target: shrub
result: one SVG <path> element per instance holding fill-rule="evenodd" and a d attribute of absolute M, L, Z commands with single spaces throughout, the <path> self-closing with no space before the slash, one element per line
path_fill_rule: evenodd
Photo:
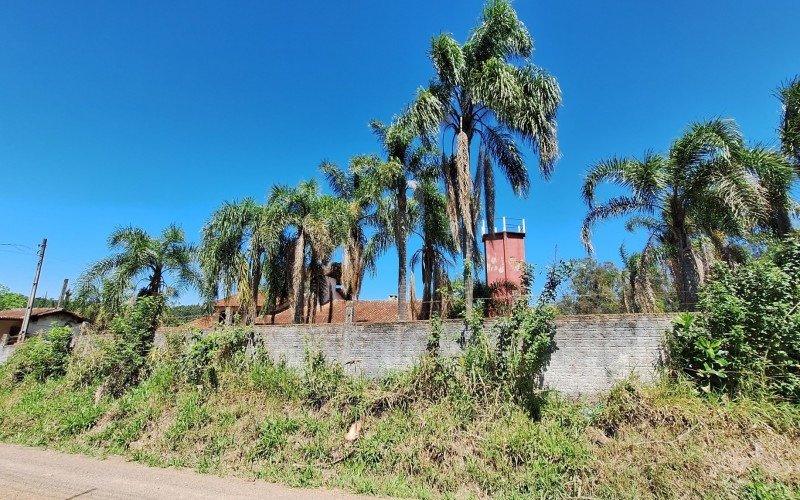
<path fill-rule="evenodd" d="M 192 341 L 182 358 L 180 364 L 181 370 L 186 380 L 197 384 L 201 383 L 216 387 L 217 383 L 217 373 L 220 366 L 228 362 L 237 354 L 244 351 L 247 341 L 247 332 L 242 328 L 226 328 L 206 334 L 195 332 L 192 337 Z"/>
<path fill-rule="evenodd" d="M 51 377 L 64 375 L 69 361 L 70 345 L 73 330 L 68 326 L 62 327 L 55 327 L 44 333 L 30 338 L 24 342 L 21 348 L 17 350 L 8 362 L 13 367 L 11 371 L 14 381 L 21 381 L 29 377 L 41 382 Z"/>
<path fill-rule="evenodd" d="M 127 388 L 137 383 L 146 376 L 147 358 L 153 345 L 157 321 L 156 319 L 163 307 L 163 297 L 141 297 L 121 315 L 113 319 L 110 328 L 114 340 L 102 347 L 101 358 L 94 371 L 83 374 L 88 383 L 98 378 L 105 378 L 99 394 L 109 393 L 114 396 L 118 396 Z"/>
<path fill-rule="evenodd" d="M 534 266 L 528 266 L 523 270 L 522 295 L 514 296 L 508 317 L 498 319 L 493 328 L 494 344 L 484 330 L 482 310 L 477 306 L 466 320 L 469 337 L 462 359 L 463 372 L 467 391 L 479 396 L 487 396 L 491 393 L 504 393 L 531 412 L 536 413 L 540 376 L 549 359 L 554 343 L 556 310 L 553 305 L 558 286 L 570 270 L 564 263 L 558 263 L 549 270 L 543 289 L 533 305 L 530 304 L 534 273 Z"/>
<path fill-rule="evenodd" d="M 800 241 L 789 239 L 773 246 L 762 256 L 751 260 L 733 269 L 721 265 L 716 268 L 712 278 L 701 290 L 698 316 L 683 315 L 677 320 L 668 344 L 671 365 L 677 372 L 685 374 L 697 382 L 703 390 L 730 393 L 768 393 L 794 401 L 800 401 Z"/>

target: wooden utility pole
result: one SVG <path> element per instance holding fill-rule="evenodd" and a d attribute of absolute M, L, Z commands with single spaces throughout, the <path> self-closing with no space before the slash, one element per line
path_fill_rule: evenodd
<path fill-rule="evenodd" d="M 62 309 L 67 290 L 69 280 L 68 279 L 64 279 L 63 285 L 61 291 L 57 305 L 57 309 Z"/>
<path fill-rule="evenodd" d="M 39 258 L 30 295 L 29 296 L 19 337 L 19 342 L 24 341 L 26 336 L 34 301 L 37 291 L 40 274 L 44 258 L 47 243 L 47 239 L 45 237 L 40 245 Z"/>

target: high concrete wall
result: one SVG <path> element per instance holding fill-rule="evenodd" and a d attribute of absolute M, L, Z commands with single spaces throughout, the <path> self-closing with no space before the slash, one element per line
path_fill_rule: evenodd
<path fill-rule="evenodd" d="M 81 330 L 83 323 L 76 323 L 72 316 L 65 314 L 51 314 L 43 317 L 31 319 L 28 329 L 28 337 L 38 335 L 49 330 L 54 327 L 71 326 L 73 338 L 77 337 Z M 18 344 L 6 345 L 6 341 L 8 337 L 8 327 L 12 325 L 21 326 L 22 320 L 0 320 L 0 363 L 5 362 L 13 353 L 18 348 Z"/>
<path fill-rule="evenodd" d="M 554 350 L 541 380 L 543 386 L 571 395 L 590 395 L 609 390 L 614 382 L 635 374 L 643 381 L 651 380 L 663 357 L 663 339 L 674 318 L 674 314 L 624 314 L 620 315 L 581 315 L 560 317 L 557 321 Z M 328 361 L 343 364 L 349 373 L 371 377 L 409 368 L 425 354 L 430 331 L 430 323 L 420 321 L 400 323 L 289 325 L 263 325 L 254 327 L 254 341 L 263 345 L 275 360 L 284 360 L 291 366 L 303 368 L 306 350 L 321 351 Z M 447 356 L 458 355 L 465 335 L 464 321 L 444 321 L 439 354 Z M 90 348 L 101 335 L 79 335 L 76 339 L 78 348 Z M 156 336 L 156 344 L 163 344 L 165 336 L 162 332 Z M 487 331 L 491 331 L 491 322 L 486 322 Z"/>
<path fill-rule="evenodd" d="M 571 395 L 592 394 L 608 390 L 614 382 L 635 373 L 644 381 L 650 380 L 662 358 L 662 340 L 674 317 L 669 314 L 649 315 L 603 315 L 565 316 L 558 319 L 555 347 L 542 380 L 543 385 Z M 343 325 L 291 325 L 255 327 L 255 338 L 277 359 L 283 359 L 291 366 L 302 367 L 307 349 L 321 351 L 329 361 L 343 364 L 350 373 L 372 377 L 408 368 L 424 355 L 430 332 L 430 325 L 425 322 Z M 460 341 L 465 334 L 463 321 L 443 322 L 444 331 L 440 341 L 440 352 L 444 355 L 456 355 L 460 350 Z"/>

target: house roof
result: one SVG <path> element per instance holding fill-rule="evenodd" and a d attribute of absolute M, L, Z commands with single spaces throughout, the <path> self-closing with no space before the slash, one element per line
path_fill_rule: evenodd
<path fill-rule="evenodd" d="M 215 307 L 221 308 L 228 307 L 239 307 L 241 302 L 238 293 L 218 300 L 214 302 Z M 257 300 L 259 308 L 264 306 L 264 295 L 259 293 Z"/>
<path fill-rule="evenodd" d="M 79 322 L 83 322 L 87 319 L 75 313 L 64 309 L 52 308 L 32 308 L 31 319 L 34 319 L 55 314 L 61 314 L 70 316 Z M 14 308 L 0 311 L 0 319 L 11 320 L 23 320 L 26 308 Z"/>
<path fill-rule="evenodd" d="M 354 323 L 370 323 L 393 322 L 397 321 L 397 300 L 362 300 L 354 302 Z M 343 323 L 345 318 L 345 311 L 346 303 L 342 300 L 336 300 L 331 303 L 320 306 L 316 309 L 314 316 L 314 323 Z M 255 324 L 289 324 L 293 323 L 294 312 L 289 307 L 273 315 L 268 313 L 256 318 Z M 418 314 L 419 303 L 415 309 L 409 303 L 409 311 L 412 317 Z"/>

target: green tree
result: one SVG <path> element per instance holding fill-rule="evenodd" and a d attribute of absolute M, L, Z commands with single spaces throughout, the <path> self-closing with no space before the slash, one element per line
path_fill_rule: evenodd
<path fill-rule="evenodd" d="M 393 244 L 397 249 L 398 265 L 397 296 L 398 300 L 398 317 L 401 321 L 407 319 L 408 309 L 407 301 L 408 282 L 407 284 L 408 262 L 407 240 L 411 227 L 408 198 L 408 189 L 416 185 L 416 180 L 429 165 L 434 153 L 433 149 L 425 145 L 430 139 L 424 136 L 418 144 L 416 133 L 409 123 L 407 117 L 402 117 L 388 126 L 378 121 L 372 121 L 371 126 L 374 133 L 379 139 L 387 157 L 387 163 L 393 167 L 393 174 L 387 185 L 390 195 L 385 201 L 383 213 L 384 220 L 377 223 L 386 227 L 381 233 L 386 245 Z"/>
<path fill-rule="evenodd" d="M 611 262 L 600 263 L 592 258 L 588 257 L 581 259 L 573 259 L 567 264 L 572 271 L 567 278 L 568 288 L 567 292 L 557 304 L 558 311 L 564 314 L 606 314 L 623 312 L 623 276 L 621 271 Z"/>
<path fill-rule="evenodd" d="M 433 38 L 430 56 L 437 74 L 429 88 L 420 91 L 409 116 L 420 129 L 428 131 L 437 129 L 440 125 L 455 135 L 455 150 L 451 161 L 443 162 L 451 228 L 455 240 L 460 242 L 465 262 L 465 276 L 468 306 L 471 306 L 472 266 L 481 185 L 486 195 L 486 218 L 494 219 L 494 178 L 492 165 L 496 165 L 503 173 L 516 193 L 525 196 L 529 188 L 529 175 L 515 138 L 520 139 L 538 153 L 540 173 L 546 178 L 550 175 L 558 156 L 556 113 L 561 101 L 561 93 L 556 79 L 530 62 L 533 51 L 533 40 L 508 0 L 490 0 L 485 6 L 480 21 L 464 44 L 459 44 L 449 33 Z M 479 158 L 474 181 L 471 173 L 470 154 L 474 141 L 478 142 Z"/>
<path fill-rule="evenodd" d="M 763 188 L 752 175 L 758 166 L 752 164 L 753 152 L 745 147 L 740 131 L 733 121 L 716 119 L 708 122 L 693 124 L 686 133 L 674 142 L 666 155 L 647 153 L 643 159 L 615 158 L 601 161 L 592 166 L 585 180 L 582 192 L 589 209 L 583 223 L 582 240 L 591 253 L 591 229 L 595 222 L 615 217 L 629 216 L 628 229 L 643 228 L 650 234 L 642 254 L 647 261 L 655 248 L 661 248 L 669 265 L 681 308 L 691 309 L 696 305 L 698 287 L 705 275 L 702 237 L 706 237 L 721 251 L 726 236 L 744 236 L 750 234 L 756 225 L 766 220 L 770 211 L 769 202 Z M 626 194 L 614 197 L 601 204 L 596 204 L 595 191 L 601 183 L 615 184 L 626 190 Z"/>
<path fill-rule="evenodd" d="M 272 214 L 272 218 L 282 230 L 290 231 L 294 247 L 292 262 L 290 305 L 294 312 L 294 323 L 304 322 L 304 304 L 307 290 L 310 301 L 308 313 L 312 315 L 313 299 L 316 294 L 314 278 L 321 276 L 321 263 L 329 259 L 333 251 L 346 237 L 348 225 L 348 206 L 344 200 L 321 194 L 318 183 L 313 180 L 301 182 L 297 187 L 277 186 L 273 187 L 268 203 Z"/>
<path fill-rule="evenodd" d="M 783 107 L 783 111 L 779 129 L 782 151 L 787 157 L 791 158 L 800 173 L 800 75 L 779 88 L 777 93 Z"/>
<path fill-rule="evenodd" d="M 420 315 L 421 319 L 429 319 L 433 313 L 442 313 L 442 297 L 441 290 L 449 280 L 447 271 L 457 250 L 450 231 L 446 208 L 446 199 L 432 179 L 426 179 L 416 185 L 413 197 L 414 204 L 412 208 L 414 224 L 413 231 L 422 241 L 422 246 L 411 256 L 411 268 L 420 263 L 423 289 Z"/>
<path fill-rule="evenodd" d="M 320 166 L 333 192 L 347 204 L 346 221 L 347 235 L 343 243 L 342 287 L 347 300 L 357 300 L 366 270 L 374 267 L 375 252 L 374 245 L 368 245 L 367 226 L 373 217 L 386 185 L 394 181 L 399 174 L 397 166 L 393 163 L 384 163 L 374 155 L 352 157 L 347 171 L 329 162 L 325 162 Z"/>
<path fill-rule="evenodd" d="M 214 212 L 203 228 L 199 256 L 203 277 L 203 292 L 209 302 L 218 297 L 221 286 L 224 296 L 230 296 L 234 290 L 238 293 L 244 324 L 252 323 L 258 314 L 258 296 L 265 273 L 265 268 L 272 260 L 267 258 L 269 253 L 277 244 L 279 228 L 276 227 L 270 208 L 266 205 L 260 205 L 250 197 L 240 202 L 227 202 Z"/>
<path fill-rule="evenodd" d="M 758 258 L 752 258 L 733 269 L 727 266 L 718 265 L 710 279 L 701 289 L 699 309 L 704 314 L 682 316 L 676 321 L 675 330 L 668 342 L 669 358 L 673 367 L 696 381 L 706 391 L 718 390 L 734 394 L 770 393 L 796 402 L 800 400 L 800 262 L 800 242 L 795 238 L 790 237 L 769 245 L 766 252 Z"/>
<path fill-rule="evenodd" d="M 0 284 L 0 310 L 3 310 L 15 308 L 21 308 L 26 306 L 27 300 L 26 296 L 17 293 L 11 292 L 7 286 Z"/>
<path fill-rule="evenodd" d="M 123 290 L 144 280 L 144 286 L 138 290 L 137 297 L 161 297 L 176 296 L 179 290 L 199 285 L 199 277 L 194 265 L 195 252 L 193 246 L 186 242 L 183 230 L 174 225 L 170 225 L 157 237 L 150 236 L 144 229 L 129 227 L 117 229 L 109 236 L 108 245 L 114 253 L 90 266 L 78 280 L 78 290 L 86 290 L 96 285 L 98 278 L 102 283 L 110 284 L 114 291 Z M 160 308 L 154 318 L 158 318 L 163 311 Z"/>

